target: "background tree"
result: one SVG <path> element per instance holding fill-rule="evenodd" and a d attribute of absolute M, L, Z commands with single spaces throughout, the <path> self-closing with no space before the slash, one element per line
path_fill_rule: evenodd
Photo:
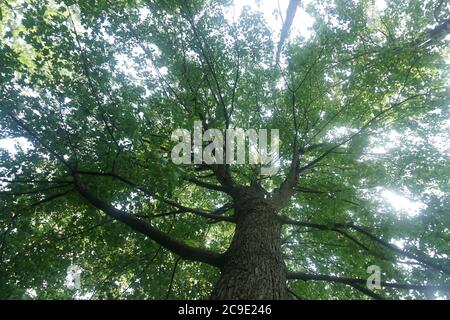
<path fill-rule="evenodd" d="M 224 11 L 231 1 L 1 1 L 0 6 L 0 138 L 22 140 L 15 153 L 0 149 L 0 294 L 2 298 L 60 298 L 81 297 L 104 298 L 343 298 L 424 298 L 447 297 L 449 290 L 449 121 L 448 58 L 449 8 L 444 1 L 387 1 L 385 12 L 374 15 L 372 1 L 315 1 L 306 8 L 315 19 L 312 37 L 287 40 L 297 1 L 291 1 L 278 43 L 262 15 L 247 8 L 235 22 L 225 18 Z M 280 172 L 273 177 L 261 176 L 255 165 L 175 165 L 170 161 L 171 133 L 177 128 L 191 128 L 198 119 L 207 128 L 280 128 Z M 379 195 L 397 193 L 420 204 L 405 214 L 392 209 Z M 82 267 L 82 288 L 75 293 L 65 286 L 66 270 L 72 263 Z M 382 290 L 371 291 L 365 285 L 368 265 L 379 265 L 382 271 Z"/>

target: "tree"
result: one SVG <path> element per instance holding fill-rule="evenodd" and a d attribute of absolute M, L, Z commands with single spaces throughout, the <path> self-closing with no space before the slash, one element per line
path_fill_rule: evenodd
<path fill-rule="evenodd" d="M 288 37 L 298 1 L 292 0 L 278 43 L 262 15 L 247 8 L 232 22 L 223 13 L 230 1 L 29 1 L 1 1 L 0 139 L 22 142 L 13 153 L 1 148 L 0 294 L 4 298 L 66 298 L 75 297 L 110 298 L 219 298 L 223 299 L 354 298 L 424 298 L 449 297 L 449 148 L 448 34 L 450 30 L 449 7 L 442 1 L 388 1 L 384 13 L 374 13 L 372 1 L 316 1 L 305 8 L 315 19 L 311 37 Z M 195 121 L 201 121 L 204 128 L 255 128 L 280 129 L 279 173 L 272 176 L 261 175 L 260 166 L 220 164 L 176 165 L 171 161 L 171 133 L 178 128 L 192 128 Z M 65 286 L 67 268 L 74 263 L 82 269 L 81 289 L 75 293 Z M 378 265 L 382 271 L 381 290 L 366 288 L 367 266 Z M 406 214 L 384 201 L 382 195 L 416 204 Z"/>

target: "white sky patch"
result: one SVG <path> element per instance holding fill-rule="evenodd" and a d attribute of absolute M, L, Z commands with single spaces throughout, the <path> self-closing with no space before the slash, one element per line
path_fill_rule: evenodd
<path fill-rule="evenodd" d="M 399 194 L 386 189 L 381 190 L 381 195 L 387 203 L 391 206 L 397 211 L 404 214 L 409 217 L 414 217 L 418 215 L 421 211 L 427 207 L 424 203 L 417 201 L 413 201 Z"/>
<path fill-rule="evenodd" d="M 328 141 L 333 141 L 333 140 L 345 138 L 349 136 L 357 131 L 357 129 L 354 129 L 343 126 L 339 127 L 337 127 L 333 128 L 326 133 L 325 138 Z"/>
<path fill-rule="evenodd" d="M 386 7 L 387 5 L 385 0 L 375 0 L 375 8 L 380 11 L 383 11 Z"/>
<path fill-rule="evenodd" d="M 383 154 L 387 152 L 386 148 L 382 146 L 377 146 L 372 148 L 368 151 L 371 153 L 376 154 Z"/>
<path fill-rule="evenodd" d="M 450 132 L 450 119 L 446 119 L 448 120 L 443 121 L 440 125 L 441 132 L 439 132 L 429 138 L 429 142 L 441 153 L 446 153 L 450 150 L 449 146 Z"/>
<path fill-rule="evenodd" d="M 139 9 L 139 12 L 141 21 L 144 21 L 150 18 L 151 18 L 151 13 L 149 9 L 145 7 L 143 7 Z"/>
<path fill-rule="evenodd" d="M 35 298 L 37 295 L 37 293 L 35 289 L 29 288 L 31 289 L 27 289 L 25 293 L 26 293 L 26 295 L 32 298 Z"/>
<path fill-rule="evenodd" d="M 369 24 L 370 24 L 375 28 L 379 27 L 381 23 L 381 21 L 380 17 L 383 11 L 386 7 L 386 4 L 384 0 L 375 0 L 371 5 L 369 2 L 369 10 L 368 14 L 369 18 Z"/>
<path fill-rule="evenodd" d="M 389 242 L 391 243 L 398 247 L 399 248 L 403 250 L 405 246 L 406 240 L 404 239 L 393 239 Z"/>
<path fill-rule="evenodd" d="M 284 21 L 289 3 L 289 0 L 234 0 L 232 7 L 225 9 L 225 16 L 230 22 L 238 20 L 243 8 L 246 6 L 250 7 L 254 11 L 258 11 L 262 13 L 269 26 L 278 40 L 283 23 L 280 17 L 280 15 L 276 13 L 281 11 L 281 16 Z M 292 39 L 300 35 L 306 39 L 308 39 L 312 34 L 310 29 L 313 25 L 315 19 L 308 14 L 304 9 L 312 0 L 303 0 L 301 6 L 298 7 L 296 13 L 291 29 L 289 39 Z"/>
<path fill-rule="evenodd" d="M 8 138 L 0 139 L 0 149 L 4 149 L 5 150 L 12 155 L 18 154 L 16 153 L 21 150 L 24 152 L 26 152 L 32 148 L 32 144 L 25 138 L 22 137 L 18 138 Z"/>
<path fill-rule="evenodd" d="M 369 139 L 369 144 L 367 152 L 373 154 L 385 154 L 390 150 L 399 146 L 400 146 L 401 142 L 402 135 L 395 130 L 391 130 L 378 137 L 374 137 Z M 362 156 L 362 160 L 370 158 L 370 156 Z"/>
<path fill-rule="evenodd" d="M 132 59 L 131 59 L 125 54 L 116 54 L 115 57 L 117 61 L 117 65 L 116 68 L 131 78 L 135 79 L 139 79 L 139 75 L 137 71 L 139 69 Z"/>
<path fill-rule="evenodd" d="M 93 292 L 89 292 L 82 294 L 78 292 L 72 297 L 76 300 L 90 300 L 95 293 Z"/>

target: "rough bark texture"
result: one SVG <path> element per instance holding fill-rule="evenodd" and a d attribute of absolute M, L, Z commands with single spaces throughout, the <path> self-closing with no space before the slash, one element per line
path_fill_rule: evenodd
<path fill-rule="evenodd" d="M 237 219 L 236 231 L 230 247 L 226 253 L 225 262 L 222 268 L 221 277 L 213 292 L 212 299 L 289 299 L 286 283 L 286 270 L 281 251 L 281 225 L 276 216 L 276 212 L 272 205 L 264 197 L 264 193 L 254 188 L 249 188 L 241 191 L 235 199 L 235 204 Z"/>

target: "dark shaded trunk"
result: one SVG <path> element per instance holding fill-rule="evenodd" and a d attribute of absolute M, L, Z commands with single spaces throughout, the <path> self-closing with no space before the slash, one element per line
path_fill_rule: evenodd
<path fill-rule="evenodd" d="M 235 206 L 237 218 L 236 230 L 230 247 L 226 253 L 225 262 L 222 270 L 221 277 L 212 294 L 212 299 L 289 299 L 286 283 L 286 270 L 281 252 L 281 225 L 276 216 L 276 211 L 266 199 L 261 191 L 250 188 L 242 191 L 235 199 Z"/>

